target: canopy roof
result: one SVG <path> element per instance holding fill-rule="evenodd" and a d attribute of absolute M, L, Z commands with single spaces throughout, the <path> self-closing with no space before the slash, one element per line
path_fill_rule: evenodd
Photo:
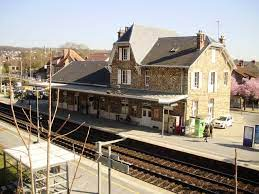
<path fill-rule="evenodd" d="M 42 169 L 46 169 L 47 165 L 47 142 L 43 142 L 41 143 L 30 144 L 31 159 L 32 163 L 32 167 L 33 171 L 37 171 Z M 55 145 L 51 144 L 50 151 L 50 166 L 56 166 L 78 158 L 79 157 L 73 154 L 73 153 L 66 150 Z M 23 144 L 23 146 L 13 147 L 15 148 L 4 149 L 4 152 L 8 154 L 10 156 L 17 161 L 21 161 L 21 162 L 25 167 L 30 168 L 30 165 L 28 153 L 26 148 Z"/>
<path fill-rule="evenodd" d="M 185 95 L 180 95 L 169 93 L 153 91 L 142 90 L 134 89 L 129 89 L 123 88 L 117 89 L 106 87 L 86 85 L 66 84 L 52 83 L 52 88 L 60 89 L 61 90 L 79 92 L 92 94 L 96 94 L 108 96 L 112 96 L 128 98 L 144 100 L 151 101 L 155 101 L 161 104 L 170 104 L 187 98 L 189 96 Z"/>

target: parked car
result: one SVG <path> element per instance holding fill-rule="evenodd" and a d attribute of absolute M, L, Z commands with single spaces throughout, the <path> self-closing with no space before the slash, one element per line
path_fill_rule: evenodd
<path fill-rule="evenodd" d="M 233 120 L 232 116 L 228 115 L 226 116 L 221 116 L 213 121 L 213 126 L 216 128 L 224 128 L 224 129 L 228 127 L 232 126 Z"/>

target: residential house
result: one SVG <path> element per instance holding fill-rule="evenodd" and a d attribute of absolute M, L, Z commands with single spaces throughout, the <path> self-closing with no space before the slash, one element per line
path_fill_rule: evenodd
<path fill-rule="evenodd" d="M 77 52 L 72 49 L 64 49 L 62 55 L 53 57 L 51 62 L 52 66 L 52 75 L 54 74 L 64 67 L 70 63 L 74 61 L 84 61 L 84 60 Z M 49 76 L 50 65 L 50 61 L 48 61 L 46 65 L 38 70 L 35 74 L 36 77 L 42 79 L 47 79 Z"/>
<path fill-rule="evenodd" d="M 108 63 L 110 55 L 110 51 L 94 51 L 90 53 L 89 54 L 85 59 L 85 60 L 92 61 L 107 61 Z"/>
<path fill-rule="evenodd" d="M 87 107 L 89 114 L 94 114 L 98 117 L 106 118 L 154 128 L 170 133 L 179 133 L 182 126 L 190 125 L 190 118 L 198 116 L 212 118 L 229 113 L 230 99 L 230 82 L 231 74 L 234 64 L 229 55 L 225 46 L 223 37 L 217 42 L 200 31 L 194 36 L 179 36 L 173 31 L 146 27 L 133 24 L 132 26 L 118 32 L 118 39 L 113 45 L 110 58 L 107 67 L 110 73 L 110 81 L 103 84 L 84 84 L 78 85 L 74 83 L 68 83 L 64 85 L 54 86 L 55 89 L 59 88 L 62 94 L 68 96 L 75 96 L 74 100 L 64 103 L 70 103 L 70 109 L 77 110 L 81 107 Z M 66 97 L 62 96 L 60 107 L 69 108 L 63 104 Z"/>
<path fill-rule="evenodd" d="M 256 60 L 249 61 L 239 60 L 235 60 L 235 65 L 236 65 L 232 72 L 232 77 L 236 79 L 237 83 L 240 84 L 244 83 L 244 79 L 258 78 L 259 76 L 259 62 L 254 61 Z M 243 104 L 244 102 L 240 96 L 231 96 L 231 108 L 242 108 L 244 104 Z M 249 101 L 248 102 L 249 104 Z"/>

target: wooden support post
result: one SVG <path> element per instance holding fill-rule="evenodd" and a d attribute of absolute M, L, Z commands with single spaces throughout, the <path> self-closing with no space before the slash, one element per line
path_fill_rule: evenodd
<path fill-rule="evenodd" d="M 164 107 L 163 105 L 162 112 L 162 131 L 161 135 L 163 138 L 164 134 Z"/>

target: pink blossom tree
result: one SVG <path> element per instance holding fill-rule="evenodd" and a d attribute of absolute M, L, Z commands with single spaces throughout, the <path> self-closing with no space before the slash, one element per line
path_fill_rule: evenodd
<path fill-rule="evenodd" d="M 244 77 L 243 82 L 244 83 L 240 84 L 237 83 L 235 78 L 233 77 L 232 76 L 231 89 L 231 95 L 234 96 L 239 96 L 244 100 L 244 104 L 243 105 L 245 111 L 246 105 L 246 101 L 250 99 L 251 101 L 252 99 L 252 104 L 253 104 L 252 108 L 254 109 L 254 102 L 258 100 L 259 98 L 259 78 L 255 79 L 256 78 L 251 78 L 250 80 L 245 78 Z"/>

